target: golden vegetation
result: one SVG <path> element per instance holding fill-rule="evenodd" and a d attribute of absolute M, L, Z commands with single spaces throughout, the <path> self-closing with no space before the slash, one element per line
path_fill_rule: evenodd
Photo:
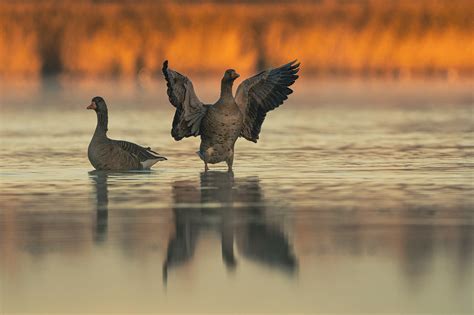
<path fill-rule="evenodd" d="M 304 64 L 303 70 L 306 74 L 333 75 L 401 76 L 406 75 L 451 75 L 472 76 L 474 72 L 472 6 L 470 0 L 431 0 L 409 1 L 372 0 L 349 1 L 326 0 L 317 2 L 274 4 L 269 3 L 249 4 L 224 4 L 212 3 L 196 4 L 112 2 L 29 2 L 0 4 L 0 76 L 36 76 L 61 73 L 88 76 L 120 76 L 153 75 L 159 73 L 162 61 L 167 58 L 181 70 L 188 73 L 215 73 L 231 66 L 244 74 L 253 72 L 257 68 L 278 64 L 297 58 Z"/>

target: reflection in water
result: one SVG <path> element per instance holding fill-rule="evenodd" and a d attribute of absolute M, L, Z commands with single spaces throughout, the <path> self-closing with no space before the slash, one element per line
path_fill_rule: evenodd
<path fill-rule="evenodd" d="M 81 299 L 88 302 L 77 306 L 80 311 L 89 311 L 84 305 L 103 305 L 103 292 L 113 291 L 106 302 L 112 311 L 126 309 L 127 305 L 115 296 L 129 296 L 149 312 L 170 311 L 160 302 L 165 301 L 175 310 L 180 310 L 183 299 L 192 311 L 209 311 L 201 305 L 210 289 L 217 306 L 224 309 L 235 296 L 228 296 L 227 288 L 243 279 L 246 287 L 235 292 L 242 298 L 241 306 L 252 305 L 256 293 L 266 301 L 278 301 L 284 312 L 295 309 L 311 313 L 316 302 L 332 312 L 340 312 L 338 296 L 358 291 L 357 299 L 348 299 L 345 304 L 363 314 L 368 310 L 393 310 L 399 313 L 434 313 L 438 309 L 453 309 L 452 313 L 472 313 L 473 267 L 474 239 L 472 231 L 473 213 L 470 208 L 440 208 L 434 212 L 410 205 L 380 212 L 375 206 L 350 211 L 316 205 L 285 208 L 284 217 L 270 206 L 279 183 L 252 176 L 235 178 L 227 173 L 212 172 L 201 174 L 199 180 L 171 181 L 165 190 L 157 173 L 144 174 L 91 172 L 83 183 L 87 183 L 87 194 L 83 194 L 83 204 L 93 196 L 94 206 L 81 212 L 64 211 L 54 203 L 38 201 L 38 205 L 51 207 L 36 212 L 15 208 L 0 211 L 0 258 L 0 279 L 8 310 L 32 312 L 32 308 L 53 314 L 51 299 L 63 300 L 66 310 L 78 297 L 66 290 L 57 291 L 53 288 L 84 287 L 97 289 L 81 291 Z M 261 270 L 270 268 L 288 275 L 300 274 L 297 286 Z M 221 275 L 212 268 L 222 260 L 227 272 L 235 272 L 234 277 L 222 280 Z M 210 251 L 206 245 L 210 235 L 219 240 L 220 252 Z M 169 271 L 174 294 L 166 294 L 160 278 L 166 283 Z M 373 300 L 373 293 L 384 295 L 384 300 Z M 252 261 L 266 268 L 253 268 L 247 261 Z M 286 237 L 287 227 L 291 228 L 291 238 Z M 267 291 L 262 290 L 262 283 L 272 288 Z M 48 298 L 38 297 L 36 292 L 43 292 Z M 180 277 L 186 270 L 192 277 Z M 453 221 L 452 217 L 462 218 L 464 222 Z M 205 255 L 206 265 L 198 264 Z M 24 300 L 31 301 L 24 310 Z M 166 206 L 160 209 L 160 200 Z M 170 240 L 170 230 L 175 230 Z M 321 200 L 328 197 L 321 194 Z"/>
<path fill-rule="evenodd" d="M 418 287 L 425 274 L 427 274 L 434 261 L 435 245 L 435 228 L 431 225 L 405 225 L 404 227 L 403 238 L 401 244 L 403 247 L 401 258 L 400 260 L 404 269 L 404 274 L 412 287 Z"/>
<path fill-rule="evenodd" d="M 150 172 L 118 173 L 92 173 L 83 152 L 90 140 L 91 123 L 84 110 L 63 110 L 65 105 L 76 106 L 90 86 L 83 85 L 82 91 L 46 92 L 38 98 L 25 97 L 13 104 L 2 104 L 0 129 L 2 143 L 0 175 L 0 309 L 6 313 L 97 313 L 101 312 L 158 313 L 222 313 L 227 312 L 280 313 L 343 313 L 348 310 L 359 313 L 419 313 L 473 314 L 472 294 L 474 287 L 474 217 L 472 193 L 472 105 L 465 106 L 464 92 L 424 102 L 454 105 L 434 107 L 419 104 L 419 97 L 407 101 L 414 87 L 400 86 L 396 89 L 407 97 L 391 99 L 402 106 L 383 106 L 384 92 L 372 97 L 373 105 L 359 106 L 345 94 L 341 103 L 327 99 L 316 107 L 312 98 L 301 98 L 283 111 L 276 111 L 268 122 L 265 142 L 256 155 L 252 144 L 241 143 L 238 175 L 234 179 L 226 173 L 194 173 L 186 154 L 194 144 L 172 145 L 167 125 L 155 123 L 157 118 L 170 113 L 168 109 L 134 102 L 140 109 L 125 107 L 127 99 L 118 98 L 114 119 L 118 134 L 130 134 L 143 142 L 167 149 L 173 162 Z M 163 269 L 169 276 L 170 289 L 164 290 L 162 283 Z M 347 84 L 330 87 L 332 92 L 343 91 Z M 359 91 L 369 86 L 355 84 L 352 88 Z"/>
<path fill-rule="evenodd" d="M 235 270 L 237 263 L 234 252 L 234 237 L 239 252 L 245 257 L 266 265 L 277 267 L 281 270 L 292 272 L 297 269 L 297 261 L 285 235 L 278 226 L 269 222 L 265 216 L 266 208 L 258 177 L 250 177 L 239 179 L 235 179 L 232 173 L 210 171 L 200 175 L 200 190 L 190 181 L 178 181 L 173 184 L 175 235 L 169 242 L 165 261 L 163 265 L 163 279 L 166 284 L 169 269 L 188 262 L 193 258 L 201 230 L 208 229 L 216 230 L 220 234 L 221 242 L 222 260 L 229 271 Z"/>
<path fill-rule="evenodd" d="M 92 171 L 88 173 L 95 184 L 96 196 L 96 201 L 97 205 L 96 210 L 96 219 L 94 239 L 96 243 L 101 243 L 105 241 L 107 237 L 108 219 L 108 187 L 107 180 L 108 176 L 107 172 L 101 171 Z"/>
<path fill-rule="evenodd" d="M 473 230 L 471 226 L 441 227 L 430 224 L 418 225 L 404 225 L 400 234 L 401 244 L 400 262 L 407 284 L 415 290 L 421 289 L 432 273 L 436 260 L 436 256 L 441 249 L 446 250 L 452 258 L 454 263 L 453 274 L 457 276 L 457 281 L 458 285 L 466 281 L 472 281 L 471 270 L 467 267 L 473 267 L 470 264 L 474 250 Z"/>
<path fill-rule="evenodd" d="M 473 277 L 466 277 L 472 269 L 473 256 L 474 250 L 474 238 L 473 227 L 469 225 L 460 227 L 459 229 L 454 229 L 458 234 L 459 241 L 456 241 L 456 237 L 452 242 L 457 252 L 457 266 L 456 266 L 458 278 L 458 283 L 470 281 L 472 281 Z"/>

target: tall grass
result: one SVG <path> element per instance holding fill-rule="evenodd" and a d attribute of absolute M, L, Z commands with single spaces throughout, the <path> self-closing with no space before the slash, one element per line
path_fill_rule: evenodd
<path fill-rule="evenodd" d="M 231 67 L 245 74 L 270 65 L 275 65 L 297 58 L 304 64 L 303 70 L 306 74 L 325 75 L 403 76 L 408 75 L 454 75 L 469 76 L 474 75 L 472 5 L 469 0 L 425 0 L 411 1 L 371 0 L 349 1 L 327 0 L 318 2 L 238 4 L 221 4 L 217 3 L 187 4 L 144 2 L 64 2 L 58 1 L 7 3 L 0 4 L 0 76 L 38 76 L 59 73 L 84 76 L 128 76 L 153 75 L 159 73 L 163 59 L 169 59 L 173 66 L 187 73 L 215 73 Z"/>

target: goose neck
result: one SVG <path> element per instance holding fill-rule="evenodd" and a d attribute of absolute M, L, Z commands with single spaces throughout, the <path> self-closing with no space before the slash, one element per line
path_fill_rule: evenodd
<path fill-rule="evenodd" d="M 97 124 L 95 133 L 98 134 L 106 134 L 108 129 L 108 115 L 107 111 L 99 111 L 101 112 L 97 112 Z"/>
<path fill-rule="evenodd" d="M 232 91 L 233 81 L 226 80 L 222 80 L 221 85 L 221 91 L 220 98 L 222 99 L 229 98 L 233 98 Z"/>

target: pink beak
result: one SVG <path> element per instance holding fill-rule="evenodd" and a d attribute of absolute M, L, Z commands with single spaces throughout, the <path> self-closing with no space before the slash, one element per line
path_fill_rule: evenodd
<path fill-rule="evenodd" d="M 88 109 L 93 109 L 93 110 L 97 109 L 97 107 L 95 103 L 96 102 L 90 102 L 92 103 L 85 108 Z"/>

